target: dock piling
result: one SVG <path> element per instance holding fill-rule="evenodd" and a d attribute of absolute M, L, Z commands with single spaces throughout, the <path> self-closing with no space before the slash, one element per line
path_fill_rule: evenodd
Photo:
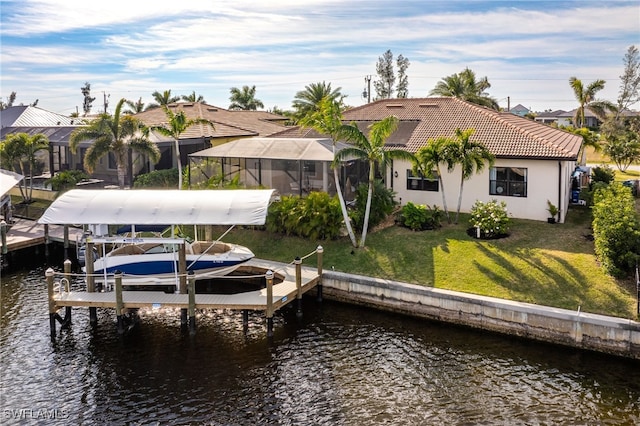
<path fill-rule="evenodd" d="M 55 339 L 56 333 L 56 317 L 55 319 L 56 311 L 56 304 L 54 298 L 54 271 L 52 268 L 48 268 L 45 273 L 47 285 L 48 295 L 49 320 L 50 326 L 50 333 L 51 339 Z"/>
<path fill-rule="evenodd" d="M 323 247 L 319 245 L 317 248 L 317 272 L 318 276 L 317 291 L 317 297 L 316 299 L 318 303 L 322 302 L 322 280 L 323 258 Z"/>
<path fill-rule="evenodd" d="M 188 280 L 188 298 L 189 332 L 191 336 L 195 335 L 196 330 L 195 307 L 195 275 L 193 271 L 190 270 Z"/>
<path fill-rule="evenodd" d="M 297 318 L 302 318 L 302 290 L 301 281 L 302 283 L 301 267 L 302 261 L 300 257 L 296 257 L 294 261 L 295 265 L 296 275 L 296 287 L 297 291 L 296 295 L 297 303 L 297 309 L 296 314 Z"/>
<path fill-rule="evenodd" d="M 91 293 L 95 292 L 94 262 L 94 245 L 92 241 L 87 241 L 85 253 L 85 264 L 86 274 L 87 292 Z M 97 307 L 89 307 L 90 326 L 97 326 Z"/>
<path fill-rule="evenodd" d="M 178 252 L 178 263 L 179 285 L 179 294 L 187 294 L 186 259 L 186 251 L 185 244 L 180 244 Z M 188 310 L 185 308 L 181 308 L 181 329 L 186 330 L 188 326 Z"/>
<path fill-rule="evenodd" d="M 0 229 L 2 248 L 2 255 L 6 255 L 8 251 L 7 244 L 7 224 L 5 220 L 1 220 L 0 223 Z"/>
<path fill-rule="evenodd" d="M 71 262 L 68 258 L 63 264 L 65 279 L 65 292 L 68 293 L 70 292 L 71 268 Z M 63 322 L 63 328 L 68 328 L 71 324 L 71 320 L 72 308 L 69 306 L 65 306 L 65 314 Z"/>
<path fill-rule="evenodd" d="M 272 270 L 268 270 L 265 275 L 266 281 L 267 298 L 266 302 L 267 332 L 267 337 L 273 337 L 273 315 L 274 311 L 273 304 L 273 284 L 274 274 Z"/>
<path fill-rule="evenodd" d="M 115 290 L 116 306 L 117 326 L 117 330 L 118 334 L 124 334 L 125 330 L 124 320 L 123 315 L 124 307 L 122 291 L 122 273 L 119 271 L 115 271 Z"/>

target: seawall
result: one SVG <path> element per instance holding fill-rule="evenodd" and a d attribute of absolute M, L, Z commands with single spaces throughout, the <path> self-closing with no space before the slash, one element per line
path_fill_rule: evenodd
<path fill-rule="evenodd" d="M 630 358 L 640 359 L 640 323 L 632 320 L 512 301 L 392 281 L 325 270 L 322 277 L 323 293 L 328 299 L 373 307 L 388 311 L 512 335 Z"/>

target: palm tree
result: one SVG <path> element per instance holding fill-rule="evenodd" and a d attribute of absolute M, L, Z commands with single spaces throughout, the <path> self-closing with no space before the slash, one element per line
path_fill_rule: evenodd
<path fill-rule="evenodd" d="M 183 101 L 190 102 L 196 102 L 205 103 L 205 101 L 203 95 L 196 95 L 196 91 L 191 91 L 193 92 L 189 95 L 182 95 L 181 98 Z"/>
<path fill-rule="evenodd" d="M 180 100 L 180 96 L 171 96 L 171 90 L 166 90 L 161 93 L 158 91 L 153 92 L 152 95 L 156 103 L 150 103 L 146 109 L 150 109 L 159 107 L 164 105 L 168 105 L 176 102 Z"/>
<path fill-rule="evenodd" d="M 70 136 L 70 150 L 75 153 L 81 141 L 93 140 L 92 144 L 87 150 L 83 161 L 85 169 L 91 174 L 100 158 L 110 153 L 114 155 L 117 167 L 118 184 L 123 189 L 128 168 L 128 159 L 130 150 L 146 155 L 155 163 L 160 159 L 160 153 L 156 145 L 147 139 L 148 129 L 132 115 L 121 115 L 122 106 L 127 100 L 123 98 L 118 102 L 113 116 L 103 113 L 96 119 L 89 122 L 88 126 L 76 129 Z"/>
<path fill-rule="evenodd" d="M 341 93 L 341 86 L 333 90 L 331 88 L 331 83 L 325 83 L 324 81 L 320 83 L 312 83 L 306 86 L 304 91 L 300 91 L 296 93 L 292 106 L 296 110 L 295 117 L 299 120 L 311 112 L 317 110 L 320 103 L 324 98 L 328 98 L 333 102 L 337 102 L 342 106 L 344 97 Z"/>
<path fill-rule="evenodd" d="M 180 135 L 190 127 L 197 124 L 202 124 L 211 126 L 214 130 L 214 124 L 209 120 L 202 118 L 189 119 L 181 109 L 174 113 L 168 106 L 164 105 L 163 109 L 169 122 L 165 124 L 157 126 L 151 126 L 150 130 L 156 131 L 164 135 L 174 139 L 175 155 L 176 155 L 178 171 L 178 189 L 182 189 L 182 165 L 179 144 Z"/>
<path fill-rule="evenodd" d="M 486 162 L 491 166 L 494 161 L 494 155 L 489 151 L 479 142 L 471 141 L 469 137 L 474 133 L 474 129 L 461 130 L 458 128 L 455 132 L 456 141 L 449 147 L 447 156 L 454 162 L 453 165 L 461 165 L 461 180 L 455 222 L 457 225 L 461 206 L 464 181 L 469 179 L 474 173 L 478 173 L 483 170 Z"/>
<path fill-rule="evenodd" d="M 585 108 L 589 108 L 601 121 L 604 121 L 607 110 L 615 110 L 615 106 L 608 101 L 596 100 L 595 96 L 598 91 L 604 89 L 605 84 L 605 80 L 599 79 L 594 81 L 585 87 L 582 81 L 575 77 L 571 77 L 569 80 L 570 85 L 579 104 L 574 116 L 574 125 L 577 129 L 585 126 Z"/>
<path fill-rule="evenodd" d="M 129 108 L 122 113 L 126 114 L 136 114 L 144 111 L 144 101 L 143 103 L 141 96 L 138 101 L 135 102 L 130 100 L 126 100 L 125 102 Z"/>
<path fill-rule="evenodd" d="M 376 123 L 370 124 L 368 137 L 364 135 L 354 123 L 341 126 L 339 133 L 340 137 L 356 144 L 351 147 L 344 148 L 336 153 L 334 160 L 334 168 L 343 160 L 353 157 L 369 161 L 369 175 L 367 200 L 362 234 L 359 246 L 360 248 L 364 247 L 367 234 L 374 183 L 376 163 L 382 166 L 388 165 L 394 159 L 414 161 L 414 156 L 410 152 L 398 149 L 385 149 L 385 140 L 397 129 L 398 123 L 398 118 L 394 116 L 390 116 Z"/>
<path fill-rule="evenodd" d="M 324 97 L 320 102 L 317 109 L 301 119 L 300 126 L 313 128 L 320 133 L 331 136 L 333 143 L 333 150 L 334 160 L 336 157 L 336 143 L 339 137 L 342 126 L 342 108 L 340 103 L 328 97 Z M 332 166 L 337 194 L 339 199 L 343 215 L 343 219 L 353 246 L 357 248 L 357 243 L 355 235 L 353 231 L 341 188 L 338 170 L 341 168 L 334 163 Z"/>
<path fill-rule="evenodd" d="M 230 90 L 231 95 L 230 97 L 231 103 L 229 107 L 230 110 L 251 110 L 255 111 L 259 108 L 264 108 L 264 105 L 261 100 L 255 98 L 256 89 L 255 85 L 251 87 L 244 85 L 241 90 L 233 86 Z"/>
<path fill-rule="evenodd" d="M 443 208 L 449 224 L 451 221 L 447 206 L 443 180 L 441 171 L 440 164 L 446 164 L 449 171 L 453 169 L 454 165 L 454 161 L 449 154 L 451 150 L 451 146 L 456 142 L 451 139 L 444 137 L 428 140 L 427 145 L 419 148 L 415 155 L 415 159 L 413 172 L 425 176 L 431 176 L 434 168 L 436 171 L 443 202 Z"/>
<path fill-rule="evenodd" d="M 453 97 L 496 110 L 499 110 L 499 106 L 496 100 L 488 95 L 485 90 L 491 87 L 487 77 L 477 80 L 474 72 L 467 67 L 461 72 L 444 78 L 436 84 L 435 88 L 431 90 L 429 94 L 435 96 Z"/>
<path fill-rule="evenodd" d="M 49 146 L 49 140 L 44 134 L 40 133 L 31 136 L 26 133 L 16 133 L 8 135 L 4 142 L 0 142 L 0 158 L 4 159 L 7 163 L 13 166 L 17 164 L 22 175 L 27 176 L 27 171 L 29 178 L 29 184 L 28 189 L 26 179 L 23 180 L 24 189 L 19 186 L 22 197 L 25 202 L 31 202 L 32 198 L 33 182 L 33 171 L 38 165 L 38 159 L 36 153 L 41 150 L 48 150 Z"/>

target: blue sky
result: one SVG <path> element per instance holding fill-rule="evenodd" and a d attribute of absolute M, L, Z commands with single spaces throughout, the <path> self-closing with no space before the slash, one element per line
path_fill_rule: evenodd
<path fill-rule="evenodd" d="M 346 95 L 346 103 L 354 107 L 367 102 L 362 96 L 367 74 L 377 79 L 375 65 L 385 50 L 408 58 L 409 97 L 424 97 L 444 77 L 471 67 L 478 77 L 487 77 L 492 86 L 487 92 L 503 106 L 521 104 L 536 111 L 577 107 L 568 79 L 574 75 L 586 83 L 601 78 L 608 82 L 597 97 L 615 101 L 618 95 L 624 55 L 631 44 L 640 48 L 640 1 L 486 1 L 268 0 L 183 0 L 163 2 L 113 0 L 102 2 L 71 0 L 0 0 L 0 96 L 5 101 L 12 91 L 17 91 L 16 104 L 38 101 L 39 107 L 66 115 L 82 109 L 81 87 L 89 81 L 94 102 L 92 113 L 103 109 L 103 96 L 109 95 L 109 113 L 120 98 L 152 102 L 151 92 L 171 89 L 173 95 L 201 94 L 209 104 L 228 108 L 230 87 L 256 86 L 256 96 L 268 108 L 290 109 L 295 94 L 309 84 L 326 81 Z"/>

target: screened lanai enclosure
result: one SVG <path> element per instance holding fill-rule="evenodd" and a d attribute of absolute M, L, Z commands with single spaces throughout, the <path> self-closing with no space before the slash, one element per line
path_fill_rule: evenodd
<path fill-rule="evenodd" d="M 333 140 L 326 138 L 317 139 L 305 138 L 247 138 L 233 141 L 189 155 L 190 187 L 210 187 L 221 186 L 221 182 L 237 182 L 240 186 L 248 188 L 266 188 L 275 189 L 280 195 L 298 195 L 303 196 L 313 191 L 323 191 L 335 196 L 336 190 L 333 170 L 331 166 L 334 156 Z M 354 200 L 355 190 L 359 183 L 367 181 L 368 165 L 364 162 L 351 159 L 343 162 L 339 170 L 340 185 L 346 200 Z M 336 152 L 349 145 L 338 142 L 335 147 Z"/>

